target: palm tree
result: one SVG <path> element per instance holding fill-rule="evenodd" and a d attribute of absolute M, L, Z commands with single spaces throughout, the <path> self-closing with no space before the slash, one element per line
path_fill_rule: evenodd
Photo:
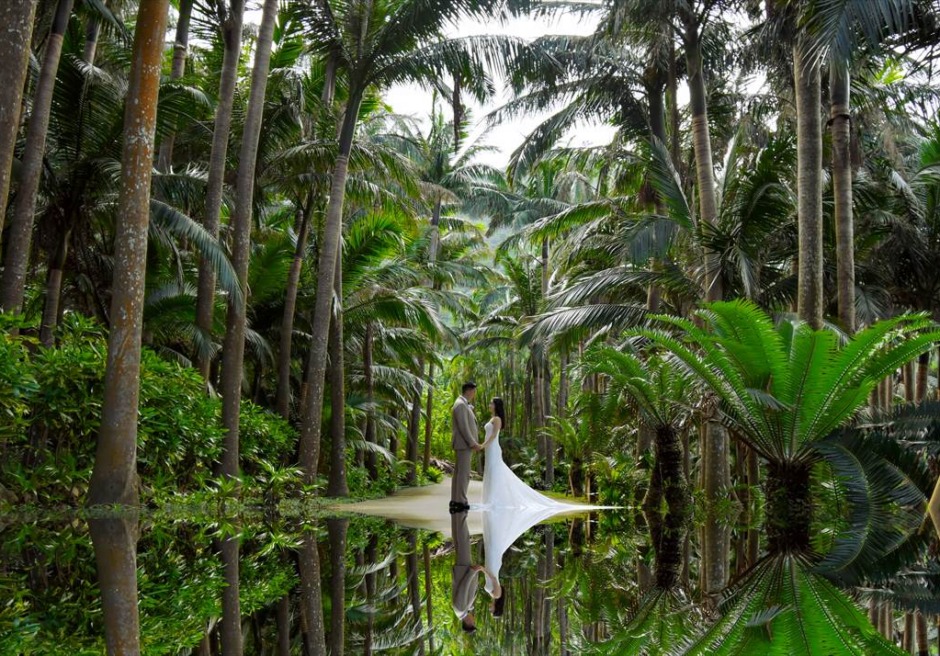
<path fill-rule="evenodd" d="M 3 232 L 15 145 L 20 123 L 20 114 L 29 58 L 34 16 L 38 0 L 16 0 L 6 5 L 2 23 L 8 26 L 9 33 L 0 45 L 0 61 L 6 62 L 0 73 L 0 89 L 4 90 L 0 95 L 0 236 Z"/>
<path fill-rule="evenodd" d="M 220 469 L 221 475 L 238 477 L 239 450 L 238 444 L 241 394 L 244 356 L 247 303 L 247 284 L 251 238 L 256 162 L 264 108 L 264 101 L 268 77 L 274 29 L 278 7 L 278 0 L 266 0 L 264 6 L 254 59 L 251 90 L 239 157 L 234 213 L 231 222 L 233 236 L 232 261 L 242 294 L 229 299 L 222 367 L 223 424 L 226 430 L 226 439 Z"/>
<path fill-rule="evenodd" d="M 125 115 L 119 223 L 115 243 L 116 261 L 113 282 L 111 313 L 101 426 L 89 492 L 89 503 L 135 505 L 139 502 L 136 475 L 137 421 L 139 386 L 141 332 L 146 264 L 147 231 L 150 212 L 150 185 L 154 152 L 154 136 L 163 42 L 168 10 L 168 0 L 142 0 L 138 14 Z"/>
<path fill-rule="evenodd" d="M 480 98 L 490 90 L 490 82 L 484 66 L 485 61 L 493 61 L 522 45 L 517 41 L 488 37 L 435 41 L 445 23 L 464 15 L 486 16 L 497 6 L 493 0 L 464 0 L 430 8 L 417 4 L 415 0 L 396 0 L 383 5 L 359 0 L 346 4 L 325 3 L 308 8 L 306 19 L 315 40 L 315 51 L 337 60 L 337 70 L 344 72 L 348 85 L 348 95 L 339 134 L 339 146 L 333 174 L 318 260 L 318 280 L 307 372 L 308 386 L 304 403 L 305 413 L 301 426 L 300 462 L 308 482 L 314 479 L 320 444 L 320 416 L 322 411 L 332 300 L 342 227 L 345 186 L 350 154 L 358 121 L 359 107 L 368 88 L 382 88 L 394 82 L 409 80 L 421 81 L 433 78 L 446 69 L 459 70 L 475 82 L 467 88 Z"/>
<path fill-rule="evenodd" d="M 229 138 L 242 39 L 243 0 L 230 0 L 227 6 L 223 0 L 217 0 L 221 34 L 224 50 L 210 156 L 203 225 L 212 237 L 219 238 L 219 219 L 221 208 Z M 206 334 L 211 334 L 215 299 L 215 275 L 210 263 L 204 258 L 200 264 L 196 314 L 198 327 Z M 199 358 L 199 366 L 204 378 L 208 378 L 210 362 L 208 356 Z"/>
<path fill-rule="evenodd" d="M 10 229 L 10 240 L 7 246 L 3 275 L 0 281 L 0 308 L 17 314 L 21 311 L 25 292 L 26 276 L 31 250 L 34 215 L 42 172 L 42 166 L 54 89 L 65 35 L 71 15 L 73 0 L 58 0 L 46 45 L 27 128 L 27 134 L 22 165 L 21 181 L 18 187 Z"/>

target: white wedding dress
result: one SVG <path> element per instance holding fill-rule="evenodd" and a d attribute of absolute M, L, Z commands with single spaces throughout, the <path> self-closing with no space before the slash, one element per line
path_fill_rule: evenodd
<path fill-rule="evenodd" d="M 586 509 L 583 505 L 561 503 L 542 494 L 526 485 L 509 467 L 503 460 L 499 437 L 492 419 L 485 426 L 485 442 L 492 440 L 485 448 L 485 463 L 483 481 L 482 510 L 488 510 L 496 508 L 522 508 L 531 509 L 536 508 L 553 509 L 557 512 L 565 510 Z"/>

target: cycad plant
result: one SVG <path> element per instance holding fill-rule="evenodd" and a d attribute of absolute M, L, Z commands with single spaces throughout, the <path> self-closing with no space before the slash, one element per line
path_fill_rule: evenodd
<path fill-rule="evenodd" d="M 808 548 L 810 512 L 809 486 L 812 464 L 825 456 L 817 446 L 828 435 L 851 420 L 879 382 L 930 348 L 940 337 L 935 325 L 925 315 L 903 315 L 874 324 L 850 339 L 829 328 L 817 330 L 803 322 L 784 315 L 778 323 L 748 300 L 712 303 L 695 312 L 693 319 L 659 316 L 655 321 L 682 331 L 677 335 L 661 329 L 641 330 L 637 332 L 670 351 L 674 360 L 692 372 L 718 400 L 719 419 L 740 439 L 767 461 L 768 530 L 772 549 L 801 550 Z"/>
<path fill-rule="evenodd" d="M 658 511 L 664 499 L 672 514 L 684 516 L 688 507 L 689 495 L 688 485 L 683 467 L 683 451 L 680 437 L 684 424 L 692 417 L 696 394 L 694 377 L 689 371 L 657 353 L 642 354 L 610 347 L 601 347 L 588 351 L 583 357 L 582 368 L 585 375 L 602 375 L 606 382 L 605 404 L 631 405 L 641 426 L 654 434 L 654 460 L 650 483 L 643 504 L 648 511 Z"/>

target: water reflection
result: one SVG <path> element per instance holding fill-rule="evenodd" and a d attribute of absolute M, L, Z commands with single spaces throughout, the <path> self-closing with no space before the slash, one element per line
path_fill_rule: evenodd
<path fill-rule="evenodd" d="M 88 520 L 33 518 L 0 526 L 0 654 L 227 654 L 224 634 L 231 627 L 245 654 L 542 654 L 776 653 L 889 654 L 919 627 L 935 640 L 933 613 L 940 607 L 936 569 L 926 558 L 937 546 L 932 530 L 914 529 L 889 563 L 879 555 L 876 568 L 858 566 L 867 550 L 884 548 L 878 540 L 860 543 L 851 568 L 842 560 L 786 551 L 760 554 L 753 527 L 734 528 L 725 556 L 732 574 L 730 587 L 714 597 L 706 593 L 700 558 L 705 545 L 694 521 L 675 515 L 598 514 L 554 517 L 510 512 L 452 515 L 448 532 L 405 528 L 379 518 L 331 518 L 305 524 L 297 520 L 245 518 L 221 534 L 215 520 L 108 517 Z M 225 597 L 236 593 L 240 611 L 234 621 L 227 621 Z M 238 587 L 227 584 L 235 563 Z"/>
<path fill-rule="evenodd" d="M 89 530 L 94 549 L 99 586 L 101 591 L 101 603 L 106 646 L 109 654 L 132 656 L 140 653 L 138 604 L 136 567 L 137 519 L 136 515 L 129 517 L 109 517 L 90 519 Z"/>

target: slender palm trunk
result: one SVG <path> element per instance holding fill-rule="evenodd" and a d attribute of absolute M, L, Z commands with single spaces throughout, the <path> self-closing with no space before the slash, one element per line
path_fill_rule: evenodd
<path fill-rule="evenodd" d="M 327 494 L 332 497 L 346 497 L 349 493 L 346 474 L 345 405 L 344 335 L 343 328 L 342 287 L 342 253 L 340 248 L 335 265 L 334 291 L 335 297 L 334 314 L 330 327 L 329 349 L 330 357 L 331 418 L 330 426 L 331 438 L 330 465 Z"/>
<path fill-rule="evenodd" d="M 320 447 L 323 402 L 335 269 L 341 240 L 343 211 L 349 155 L 351 151 L 361 97 L 361 91 L 355 90 L 348 99 L 340 137 L 338 154 L 334 167 L 331 183 L 331 190 L 323 234 L 323 242 L 319 252 L 317 289 L 311 333 L 311 347 L 308 362 L 306 398 L 300 437 L 300 463 L 304 473 L 305 482 L 309 484 L 315 480 Z"/>
<path fill-rule="evenodd" d="M 205 229 L 216 239 L 219 234 L 219 219 L 221 210 L 228 145 L 242 40 L 242 23 L 244 0 L 230 0 L 228 14 L 224 19 L 221 30 L 224 47 L 218 102 L 215 116 L 207 182 L 205 214 L 203 220 Z M 207 336 L 212 334 L 215 294 L 215 271 L 211 262 L 203 256 L 200 260 L 197 292 L 196 315 L 197 326 Z M 211 361 L 207 355 L 199 355 L 197 365 L 203 377 L 208 379 Z"/>
<path fill-rule="evenodd" d="M 850 79 L 849 73 L 836 62 L 830 64 L 830 120 L 832 140 L 832 185 L 833 189 L 836 244 L 838 307 L 840 323 L 847 332 L 854 333 L 856 326 L 855 303 L 854 237 L 851 155 Z"/>
<path fill-rule="evenodd" d="M 21 178 L 14 204 L 3 274 L 0 284 L 0 309 L 14 313 L 21 311 L 24 298 L 27 269 L 31 252 L 35 207 L 42 174 L 44 156 L 54 90 L 64 37 L 72 10 L 73 0 L 59 0 L 57 5 L 45 51 L 29 118 L 22 161 Z M 149 174 L 147 194 L 149 198 Z"/>
<path fill-rule="evenodd" d="M 704 79 L 701 34 L 693 11 L 684 16 L 684 44 L 687 64 L 691 111 L 692 137 L 694 150 L 700 221 L 704 226 L 717 224 L 718 213 L 712 149 L 707 115 L 707 92 Z M 716 501 L 730 482 L 728 438 L 725 430 L 717 423 L 707 422 L 703 432 L 703 475 L 706 500 L 710 505 Z M 727 531 L 718 523 L 713 511 L 706 515 L 705 540 L 706 561 L 708 565 L 706 590 L 713 593 L 723 588 L 727 579 Z M 707 251 L 704 255 L 705 269 L 705 301 L 719 301 L 723 295 L 720 267 L 716 254 Z"/>
<path fill-rule="evenodd" d="M 433 382 L 434 370 L 434 366 L 433 362 L 429 362 L 428 366 L 427 381 L 427 394 L 425 410 L 425 429 L 423 459 L 423 469 L 426 474 L 429 469 L 431 458 L 431 450 L 433 434 L 433 410 L 434 386 Z"/>
<path fill-rule="evenodd" d="M 136 551 L 138 533 L 136 517 L 104 517 L 89 520 L 89 531 L 94 547 L 101 597 L 106 649 L 108 656 L 138 656 L 140 652 Z"/>
<path fill-rule="evenodd" d="M 433 381 L 434 363 L 429 361 L 427 377 L 427 393 L 425 419 L 425 431 L 423 461 L 423 469 L 426 473 L 430 469 L 431 449 L 431 443 L 433 435 Z M 440 231 L 439 226 L 442 209 L 442 202 L 439 197 L 435 204 L 431 219 L 431 231 L 428 263 L 432 269 L 436 262 L 440 243 Z M 455 138 L 460 131 L 455 124 Z M 432 288 L 438 289 L 437 283 L 432 283 Z"/>
<path fill-rule="evenodd" d="M 44 308 L 40 328 L 40 343 L 47 348 L 54 345 L 54 335 L 60 313 L 60 305 L 62 284 L 64 276 L 64 272 L 72 230 L 72 226 L 68 225 L 60 236 L 56 249 L 50 261 L 47 276 Z"/>
<path fill-rule="evenodd" d="M 170 80 L 175 81 L 183 78 L 188 51 L 189 29 L 194 0 L 180 0 L 179 5 L 179 14 L 177 22 L 174 43 L 173 57 L 170 75 Z M 175 138 L 175 131 L 166 135 L 160 144 L 158 160 L 158 169 L 164 172 L 171 170 Z"/>
<path fill-rule="evenodd" d="M 0 237 L 4 227 L 12 166 L 27 74 L 34 17 L 38 0 L 11 0 L 0 5 L 0 23 L 5 26 L 4 38 L 0 40 L 0 61 L 5 62 L 0 68 L 0 132 Z"/>
<path fill-rule="evenodd" d="M 822 190 L 821 178 L 822 164 L 822 133 L 820 103 L 821 85 L 819 64 L 814 61 L 804 45 L 798 43 L 793 50 L 794 79 L 796 91 L 797 125 L 797 178 L 799 246 L 798 291 L 798 311 L 800 318 L 816 329 L 822 328 L 823 319 L 823 257 Z"/>
<path fill-rule="evenodd" d="M 286 593 L 278 600 L 276 611 L 277 643 L 276 652 L 277 656 L 290 656 L 291 652 L 290 647 L 290 593 Z"/>
<path fill-rule="evenodd" d="M 313 198 L 308 196 L 307 203 L 302 212 L 293 259 L 288 274 L 283 314 L 280 331 L 277 365 L 277 388 L 275 402 L 276 412 L 285 419 L 290 419 L 290 378 L 293 329 L 304 255 L 306 250 L 313 207 Z"/>
<path fill-rule="evenodd" d="M 278 0 L 265 0 L 254 59 L 251 87 L 239 158 L 235 204 L 231 225 L 233 235 L 232 262 L 241 292 L 238 297 L 229 299 L 223 352 L 221 385 L 222 399 L 222 419 L 226 434 L 220 470 L 223 475 L 237 478 L 239 457 L 239 426 L 244 354 L 248 289 L 247 285 L 250 251 L 252 220 L 252 206 L 258 145 L 261 131 L 274 28 L 277 17 Z"/>
<path fill-rule="evenodd" d="M 418 446 L 421 414 L 422 388 L 420 385 L 415 392 L 412 401 L 410 417 L 408 425 L 408 431 L 406 447 L 406 459 L 409 463 L 409 467 L 405 481 L 407 485 L 417 485 L 417 472 Z M 417 364 L 417 368 L 419 377 L 424 372 L 424 363 L 423 358 L 420 358 Z"/>
<path fill-rule="evenodd" d="M 428 651 L 433 654 L 435 652 L 433 635 L 434 633 L 432 594 L 433 588 L 433 583 L 431 571 L 431 560 L 429 547 L 426 542 L 423 545 L 423 554 L 424 576 L 425 581 L 424 592 L 426 600 L 426 606 L 427 620 L 429 629 L 428 634 Z"/>
<path fill-rule="evenodd" d="M 701 38 L 693 16 L 686 21 L 685 30 L 685 43 L 691 111 L 693 147 L 695 152 L 696 184 L 698 192 L 700 221 L 704 224 L 716 225 L 718 213 L 712 149 L 707 112 L 707 93 L 703 72 L 703 60 Z M 705 252 L 705 300 L 712 301 L 721 300 L 723 293 L 718 261 L 715 253 Z"/>
<path fill-rule="evenodd" d="M 115 254 L 107 361 L 105 375 L 101 425 L 89 493 L 90 503 L 136 505 L 139 501 L 136 477 L 136 450 L 142 325 L 150 193 L 161 57 L 169 0 L 141 0 L 138 12 L 124 121 L 124 138 L 117 228 L 114 247 Z"/>
<path fill-rule="evenodd" d="M 366 393 L 367 410 L 366 415 L 366 424 L 364 434 L 365 441 L 371 444 L 377 444 L 374 406 L 375 402 L 375 387 L 373 366 L 374 326 L 370 321 L 366 327 L 365 336 L 363 342 L 363 363 Z M 376 480 L 378 476 L 377 459 L 376 454 L 370 451 L 366 454 L 365 463 L 371 480 Z"/>
<path fill-rule="evenodd" d="M 407 533 L 408 550 L 405 557 L 407 587 L 411 604 L 413 625 L 417 635 L 423 633 L 421 606 L 421 599 L 417 547 L 417 531 L 413 529 Z M 425 652 L 423 639 L 418 645 L 418 654 L 422 656 Z"/>

